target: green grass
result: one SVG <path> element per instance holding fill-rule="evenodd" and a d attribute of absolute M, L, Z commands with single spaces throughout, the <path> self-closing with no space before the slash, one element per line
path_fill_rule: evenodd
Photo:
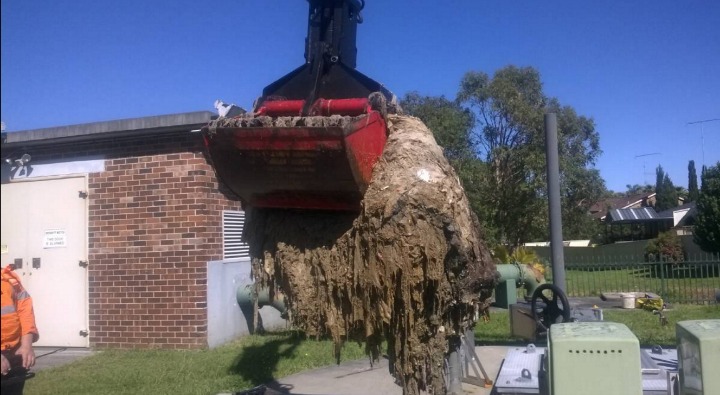
<path fill-rule="evenodd" d="M 652 346 L 656 345 L 669 346 L 675 346 L 675 325 L 678 321 L 700 319 L 720 319 L 720 305 L 676 305 L 664 313 L 668 320 L 668 324 L 664 326 L 660 325 L 658 316 L 649 311 L 641 310 L 604 310 L 604 320 L 623 323 L 629 327 L 638 338 L 642 346 Z M 507 311 L 490 312 L 490 320 L 486 322 L 479 322 L 475 331 L 477 344 L 519 344 L 527 341 L 511 337 L 509 315 Z"/>
<path fill-rule="evenodd" d="M 215 394 L 223 392 L 235 392 L 306 370 L 335 364 L 332 342 L 325 340 L 317 341 L 307 339 L 297 332 L 285 332 L 259 336 L 248 336 L 221 347 L 210 350 L 188 351 L 160 350 L 107 350 L 64 366 L 38 372 L 36 377 L 27 382 L 25 393 L 29 395 L 38 394 Z M 703 306 L 685 305 L 676 305 L 666 313 L 669 322 L 667 326 L 660 326 L 657 316 L 648 311 L 638 310 L 605 310 L 605 320 L 625 323 L 638 337 L 643 346 L 657 345 L 675 346 L 675 323 L 682 320 L 695 319 L 720 318 L 720 305 Z M 518 344 L 524 341 L 510 337 L 510 325 L 507 311 L 490 312 L 489 322 L 480 321 L 476 329 L 477 344 Z M 352 360 L 364 358 L 365 354 L 362 347 L 354 343 L 348 343 L 343 347 L 341 360 Z"/>
<path fill-rule="evenodd" d="M 603 292 L 652 292 L 663 296 L 672 303 L 692 303 L 715 300 L 715 291 L 720 288 L 720 277 L 717 272 L 717 267 L 701 266 L 672 268 L 668 266 L 661 272 L 648 269 L 647 265 L 638 265 L 633 267 L 607 269 L 600 266 L 584 269 L 568 268 L 566 272 L 566 283 L 567 293 L 569 297 L 598 296 Z M 549 271 L 547 277 L 552 277 Z"/>
<path fill-rule="evenodd" d="M 660 326 L 659 316 L 649 311 L 643 310 L 617 311 L 609 310 L 604 311 L 604 320 L 623 323 L 629 327 L 638 338 L 642 346 L 651 346 L 655 345 L 672 346 L 676 346 L 675 329 L 675 324 L 680 321 L 702 319 L 720 319 L 720 305 L 707 305 L 703 306 L 693 305 L 676 305 L 662 314 L 667 317 L 668 325 Z"/>
<path fill-rule="evenodd" d="M 65 366 L 41 371 L 26 384 L 25 394 L 215 394 L 223 392 L 235 392 L 269 382 L 276 378 L 319 367 L 335 364 L 332 342 L 325 340 L 318 341 L 306 339 L 295 331 L 261 336 L 247 336 L 224 346 L 209 350 L 187 351 L 163 350 L 107 350 Z M 353 360 L 363 358 L 365 354 L 362 347 L 354 343 L 348 343 L 342 349 L 341 360 Z"/>

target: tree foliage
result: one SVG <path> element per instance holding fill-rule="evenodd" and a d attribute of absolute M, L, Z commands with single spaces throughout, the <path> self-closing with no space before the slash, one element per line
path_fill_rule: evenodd
<path fill-rule="evenodd" d="M 697 180 L 697 175 L 694 160 L 690 160 L 688 166 L 688 202 L 694 202 L 698 200 L 699 194 L 699 190 Z"/>
<path fill-rule="evenodd" d="M 651 193 L 655 191 L 655 187 L 649 184 L 642 185 L 636 184 L 632 185 L 628 184 L 626 186 L 626 192 L 622 196 L 631 196 L 639 194 L 644 194 Z"/>
<path fill-rule="evenodd" d="M 720 161 L 714 166 L 703 170 L 702 185 L 698 198 L 696 207 L 697 213 L 695 222 L 694 235 L 695 241 L 703 250 L 711 252 L 720 252 Z"/>
<path fill-rule="evenodd" d="M 420 117 L 432 132 L 437 142 L 443 149 L 446 156 L 458 174 L 474 212 L 481 218 L 486 217 L 485 208 L 481 203 L 485 198 L 486 189 L 484 188 L 487 170 L 485 163 L 476 158 L 476 148 L 470 134 L 474 122 L 472 113 L 455 101 L 448 100 L 444 97 L 423 96 L 416 92 L 409 92 L 402 100 L 401 106 L 408 114 Z M 496 231 L 485 222 L 481 221 L 484 232 L 489 241 L 494 242 Z"/>
<path fill-rule="evenodd" d="M 656 199 L 659 198 L 663 185 L 663 182 L 665 174 L 663 168 L 659 165 L 656 169 L 656 181 L 655 185 Z"/>
<path fill-rule="evenodd" d="M 645 255 L 647 260 L 652 262 L 657 261 L 676 263 L 683 262 L 685 259 L 685 251 L 680 239 L 674 231 L 667 231 L 659 234 L 657 238 L 649 241 L 645 249 Z"/>
<path fill-rule="evenodd" d="M 665 203 L 665 208 L 660 211 L 665 210 L 673 208 L 678 205 L 678 200 L 680 193 L 676 188 L 672 182 L 668 174 L 666 172 L 663 182 L 663 191 Z"/>
<path fill-rule="evenodd" d="M 658 212 L 670 209 L 677 206 L 678 198 L 678 192 L 672 182 L 668 174 L 663 171 L 662 166 L 658 166 L 656 170 L 656 201 L 655 208 Z"/>
<path fill-rule="evenodd" d="M 457 169 L 473 208 L 494 240 L 513 247 L 524 242 L 548 237 L 548 212 L 546 178 L 545 138 L 542 118 L 546 112 L 555 112 L 557 116 L 561 177 L 561 190 L 565 238 L 589 238 L 597 232 L 596 225 L 588 215 L 589 207 L 607 192 L 598 171 L 592 167 L 600 153 L 599 137 L 592 119 L 577 114 L 572 107 L 561 105 L 559 101 L 544 94 L 539 73 L 534 68 L 509 66 L 499 70 L 491 77 L 481 72 L 469 71 L 462 79 L 456 101 L 452 102 L 442 97 L 424 97 L 414 93 L 405 96 L 402 105 L 408 113 L 419 117 L 429 126 Z"/>
<path fill-rule="evenodd" d="M 511 253 L 505 245 L 497 245 L 492 252 L 497 264 L 520 264 L 529 265 L 537 273 L 544 277 L 546 270 L 546 264 L 534 250 L 521 246 L 514 249 Z"/>
<path fill-rule="evenodd" d="M 449 100 L 442 96 L 438 97 L 422 96 L 416 92 L 411 92 L 404 97 L 402 103 L 403 109 L 410 114 L 417 114 L 434 134 L 436 141 L 444 150 L 445 156 L 451 161 L 456 161 L 473 156 L 474 149 L 468 131 L 473 126 L 473 118 L 471 113 L 457 103 Z"/>

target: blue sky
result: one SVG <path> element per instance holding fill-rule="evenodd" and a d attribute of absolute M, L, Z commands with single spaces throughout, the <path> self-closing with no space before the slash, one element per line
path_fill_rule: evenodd
<path fill-rule="evenodd" d="M 462 75 L 470 69 L 491 73 L 505 65 L 532 66 L 540 71 L 546 93 L 595 120 L 604 153 L 596 164 L 610 189 L 622 191 L 627 184 L 655 183 L 654 170 L 660 163 L 676 185 L 687 187 L 687 161 L 695 160 L 698 171 L 703 162 L 711 166 L 720 160 L 720 121 L 691 125 L 686 123 L 720 118 L 720 1 L 493 1 L 368 0 L 358 32 L 358 70 L 388 86 L 399 97 L 410 91 L 454 98 Z M 249 108 L 264 86 L 302 64 L 308 2 L 301 0 L 250 0 L 98 1 L 2 0 L 1 27 L 1 116 L 9 131 L 203 110 L 214 111 L 213 103 L 217 98 Z"/>

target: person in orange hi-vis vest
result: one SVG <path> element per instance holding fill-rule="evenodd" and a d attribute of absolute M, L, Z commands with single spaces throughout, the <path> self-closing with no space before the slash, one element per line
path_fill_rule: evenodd
<path fill-rule="evenodd" d="M 23 287 L 18 276 L 13 271 L 12 265 L 7 265 L 2 271 L 2 288 L 1 307 L 2 311 L 1 328 L 1 344 L 2 364 L 1 368 L 2 380 L 2 395 L 17 394 L 22 394 L 27 370 L 35 364 L 35 356 L 32 345 L 39 337 L 38 331 L 36 327 L 32 301 L 31 297 Z"/>

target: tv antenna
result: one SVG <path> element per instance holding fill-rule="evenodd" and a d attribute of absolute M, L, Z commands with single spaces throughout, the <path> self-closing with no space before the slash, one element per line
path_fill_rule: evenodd
<path fill-rule="evenodd" d="M 685 125 L 688 125 L 701 124 L 701 141 L 702 159 L 702 163 L 703 167 L 705 165 L 704 148 L 704 125 L 705 123 L 714 122 L 720 121 L 720 117 L 715 119 L 711 119 L 699 121 L 689 122 Z"/>
<path fill-rule="evenodd" d="M 646 159 L 648 156 L 661 155 L 661 153 L 657 152 L 654 153 L 650 153 L 635 155 L 635 159 L 643 157 L 643 185 L 648 185 L 646 176 L 651 173 L 646 172 Z"/>

